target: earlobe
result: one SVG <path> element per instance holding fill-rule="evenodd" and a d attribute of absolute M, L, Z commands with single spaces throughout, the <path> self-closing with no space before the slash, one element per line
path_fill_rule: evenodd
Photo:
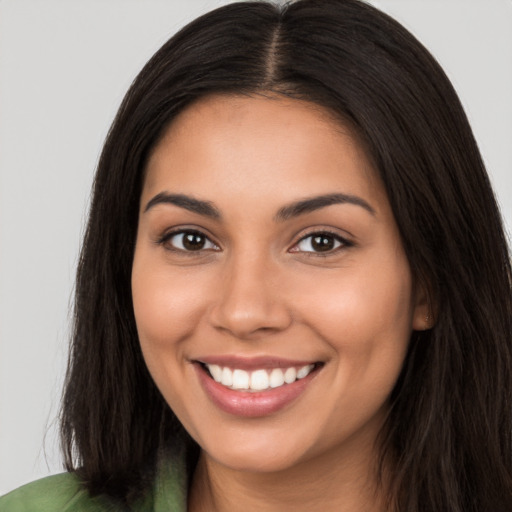
<path fill-rule="evenodd" d="M 425 317 L 425 330 L 431 329 L 434 325 L 434 320 L 431 313 L 429 312 L 428 312 Z"/>
<path fill-rule="evenodd" d="M 432 313 L 428 311 L 426 312 L 426 308 L 419 308 L 417 307 L 414 314 L 412 326 L 413 330 L 420 331 L 428 330 L 434 327 L 435 323 Z"/>
<path fill-rule="evenodd" d="M 426 286 L 422 285 L 417 288 L 416 300 L 412 324 L 413 330 L 420 331 L 428 330 L 434 327 L 435 323 L 435 318 L 433 304 L 429 294 L 426 290 Z"/>

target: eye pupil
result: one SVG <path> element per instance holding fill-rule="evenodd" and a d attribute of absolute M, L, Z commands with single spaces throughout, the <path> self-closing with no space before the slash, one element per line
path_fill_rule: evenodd
<path fill-rule="evenodd" d="M 203 235 L 196 233 L 184 233 L 182 241 L 184 248 L 188 250 L 199 250 L 203 248 L 205 244 L 205 238 Z"/>
<path fill-rule="evenodd" d="M 333 249 L 335 244 L 334 237 L 327 235 L 323 234 L 319 235 L 313 237 L 311 243 L 314 250 L 319 251 L 328 251 Z"/>

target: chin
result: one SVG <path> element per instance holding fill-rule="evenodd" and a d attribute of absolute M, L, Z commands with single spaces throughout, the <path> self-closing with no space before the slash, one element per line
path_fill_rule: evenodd
<path fill-rule="evenodd" d="M 289 429 L 273 432 L 263 428 L 256 428 L 258 431 L 246 432 L 240 431 L 234 436 L 232 432 L 226 433 L 226 437 L 219 435 L 200 440 L 199 443 L 206 457 L 225 467 L 237 472 L 264 473 L 273 473 L 287 470 L 299 465 L 314 456 L 314 443 L 307 436 L 301 435 L 296 431 L 294 436 L 289 436 Z"/>
<path fill-rule="evenodd" d="M 206 452 L 206 456 L 213 459 L 219 464 L 236 472 L 255 473 L 274 473 L 287 470 L 299 465 L 300 461 L 295 454 L 264 452 L 249 449 L 243 451 L 239 450 L 234 451 L 228 450 L 224 450 L 220 453 L 214 453 Z"/>

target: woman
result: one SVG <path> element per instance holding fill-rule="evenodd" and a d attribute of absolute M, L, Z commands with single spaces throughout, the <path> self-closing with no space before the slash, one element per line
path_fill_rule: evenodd
<path fill-rule="evenodd" d="M 384 14 L 357 0 L 301 0 L 281 8 L 263 2 L 231 4 L 199 18 L 167 42 L 143 69 L 125 98 L 106 141 L 96 177 L 92 204 L 77 277 L 75 329 L 62 412 L 62 438 L 69 473 L 33 483 L 0 499 L 5 510 L 225 510 L 504 511 L 512 509 L 510 334 L 512 330 L 511 265 L 499 214 L 474 138 L 453 88 L 431 56 L 408 32 Z"/>

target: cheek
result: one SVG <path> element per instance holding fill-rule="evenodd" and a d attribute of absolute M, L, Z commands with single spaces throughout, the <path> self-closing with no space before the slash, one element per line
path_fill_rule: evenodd
<path fill-rule="evenodd" d="M 335 287 L 329 279 L 322 285 L 317 282 L 316 295 L 310 298 L 306 322 L 314 329 L 318 337 L 324 340 L 329 347 L 334 365 L 330 389 L 340 391 L 326 396 L 324 400 L 330 405 L 326 408 L 332 412 L 328 422 L 334 425 L 353 425 L 362 424 L 385 405 L 400 373 L 407 350 L 412 330 L 413 305 L 411 299 L 411 279 L 408 271 L 398 267 L 392 279 L 384 272 L 379 274 L 353 273 L 344 277 L 340 276 Z M 324 292 L 322 301 L 319 291 L 322 287 Z"/>
<path fill-rule="evenodd" d="M 157 264 L 145 255 L 142 250 L 135 254 L 132 272 L 132 295 L 134 311 L 141 346 L 148 365 L 152 366 L 151 359 L 159 360 L 165 354 L 169 354 L 179 349 L 182 341 L 187 339 L 192 333 L 203 314 L 201 289 L 186 272 L 177 272 L 171 273 L 165 265 Z"/>
<path fill-rule="evenodd" d="M 146 365 L 155 383 L 173 410 L 179 417 L 187 418 L 185 403 L 193 400 L 185 383 L 187 374 L 190 370 L 186 354 L 187 342 L 191 337 L 204 313 L 201 300 L 202 294 L 197 290 L 201 290 L 185 271 L 170 273 L 168 266 L 152 259 L 152 254 L 146 254 L 140 249 L 135 255 L 132 271 L 132 295 L 134 311 L 140 344 Z"/>
<path fill-rule="evenodd" d="M 169 272 L 169 266 L 155 260 L 154 255 L 140 247 L 135 256 L 132 271 L 132 295 L 135 318 L 142 352 L 149 370 L 159 387 L 184 364 L 183 351 L 184 342 L 191 336 L 202 314 L 201 290 L 186 272 Z"/>
<path fill-rule="evenodd" d="M 304 302 L 309 307 L 302 310 L 310 312 L 309 317 L 319 319 L 318 326 L 327 328 L 340 329 L 340 333 L 345 333 L 348 329 L 355 328 L 357 332 L 368 330 L 376 330 L 411 325 L 412 312 L 410 288 L 406 279 L 385 282 L 386 278 L 376 276 L 368 277 L 362 273 L 338 277 L 334 279 L 317 280 L 313 288 L 315 293 L 310 293 Z"/>
<path fill-rule="evenodd" d="M 398 373 L 404 358 L 412 330 L 413 307 L 412 294 L 412 282 L 408 266 L 405 261 L 399 259 L 386 265 L 381 263 L 374 266 L 355 267 L 338 272 L 335 278 L 327 275 L 316 280 L 314 286 L 305 282 L 301 284 L 302 288 L 311 290 L 307 298 L 298 299 L 303 303 L 299 306 L 302 313 L 303 322 L 307 324 L 330 346 L 333 357 L 351 370 L 339 374 L 349 378 L 366 376 L 370 372 L 377 374 L 388 371 L 391 378 L 393 372 Z"/>

